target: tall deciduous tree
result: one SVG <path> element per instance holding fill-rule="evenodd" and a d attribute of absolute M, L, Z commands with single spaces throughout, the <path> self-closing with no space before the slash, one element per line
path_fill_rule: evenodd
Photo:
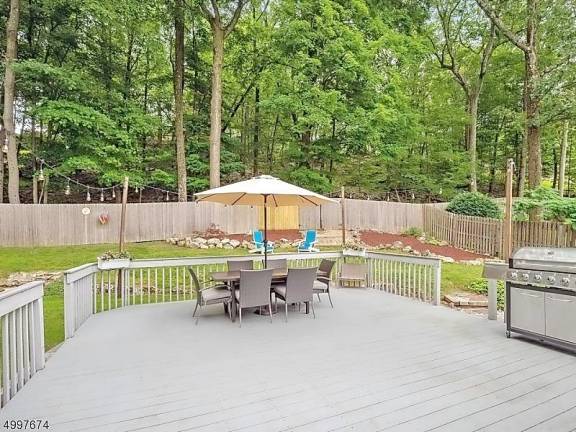
<path fill-rule="evenodd" d="M 174 74 L 173 73 L 174 85 L 174 102 L 176 154 L 178 193 L 178 201 L 187 201 L 187 183 L 185 138 L 183 117 L 184 109 L 183 93 L 184 89 L 184 6 L 183 0 L 175 0 L 174 9 L 175 49 Z"/>
<path fill-rule="evenodd" d="M 14 107 L 15 83 L 15 75 L 13 65 L 17 58 L 17 40 L 19 17 L 19 0 L 11 0 L 10 5 L 10 13 L 6 28 L 6 42 L 4 89 L 4 103 L 3 120 L 7 146 L 8 176 L 9 174 L 8 187 L 8 196 L 10 203 L 19 203 L 19 182 L 18 151 L 15 132 Z"/>
<path fill-rule="evenodd" d="M 535 188 L 540 185 L 542 178 L 542 163 L 540 139 L 540 124 L 539 120 L 541 100 L 537 90 L 537 81 L 539 77 L 538 56 L 537 48 L 539 19 L 538 0 L 526 0 L 526 15 L 525 38 L 521 37 L 513 31 L 503 21 L 487 0 L 475 0 L 502 34 L 513 44 L 524 53 L 525 65 L 524 90 L 524 101 L 523 105 L 526 117 L 525 130 L 525 150 L 527 154 L 528 184 L 530 188 Z M 519 193 L 522 193 L 523 182 L 519 182 Z"/>
<path fill-rule="evenodd" d="M 470 190 L 476 192 L 478 188 L 477 175 L 477 139 L 478 105 L 483 83 L 496 42 L 496 29 L 494 24 L 484 23 L 469 0 L 454 0 L 452 1 L 436 1 L 434 6 L 437 17 L 437 25 L 430 38 L 434 48 L 434 54 L 442 68 L 450 71 L 454 79 L 462 89 L 465 96 L 468 121 L 465 130 L 465 140 L 470 159 Z"/>
<path fill-rule="evenodd" d="M 210 25 L 212 32 L 212 74 L 210 116 L 210 187 L 218 187 L 220 184 L 220 159 L 221 137 L 222 111 L 222 73 L 224 57 L 224 44 L 225 40 L 234 29 L 248 0 L 237 0 L 231 10 L 231 17 L 226 21 L 226 17 L 222 15 L 228 10 L 230 5 L 219 7 L 217 0 L 211 0 L 208 6 L 204 0 L 200 4 L 203 12 Z"/>

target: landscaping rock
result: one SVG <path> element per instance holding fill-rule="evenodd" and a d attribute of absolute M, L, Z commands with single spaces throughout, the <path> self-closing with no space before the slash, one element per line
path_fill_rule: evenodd
<path fill-rule="evenodd" d="M 403 248 L 402 247 L 402 252 L 407 253 L 411 253 L 413 250 L 411 246 L 407 246 Z"/>
<path fill-rule="evenodd" d="M 228 238 L 223 238 L 221 241 L 222 244 L 225 245 L 223 244 L 228 244 L 230 243 L 230 239 Z"/>
<path fill-rule="evenodd" d="M 220 239 L 216 238 L 211 238 L 207 240 L 207 244 L 210 246 L 215 246 L 221 243 Z"/>
<path fill-rule="evenodd" d="M 443 256 L 439 256 L 440 259 L 444 262 L 449 263 L 453 263 L 455 262 L 454 258 L 450 257 Z"/>
<path fill-rule="evenodd" d="M 403 242 L 399 241 L 395 241 L 392 245 L 392 249 L 402 249 L 404 245 L 403 246 Z"/>
<path fill-rule="evenodd" d="M 19 272 L 10 274 L 6 280 L 0 282 L 0 286 L 7 287 L 14 287 L 25 284 L 30 282 L 39 280 L 52 281 L 57 280 L 61 278 L 63 273 L 61 272 L 46 272 L 38 271 L 29 273 L 23 272 Z"/>
<path fill-rule="evenodd" d="M 482 265 L 484 264 L 483 260 L 479 259 L 475 260 L 462 261 L 462 263 L 469 265 L 478 266 L 478 265 Z"/>
<path fill-rule="evenodd" d="M 422 255 L 420 251 L 416 250 L 413 250 L 412 253 L 414 256 L 420 256 Z"/>
<path fill-rule="evenodd" d="M 194 242 L 200 244 L 206 244 L 207 242 L 208 241 L 204 238 L 200 237 L 197 237 L 193 239 Z"/>
<path fill-rule="evenodd" d="M 241 242 L 237 240 L 230 240 L 229 244 L 231 244 L 229 245 L 233 247 L 231 248 L 236 248 L 240 246 L 241 244 Z"/>

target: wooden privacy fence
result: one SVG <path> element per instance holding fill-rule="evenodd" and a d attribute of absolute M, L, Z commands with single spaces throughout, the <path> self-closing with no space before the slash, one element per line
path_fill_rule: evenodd
<path fill-rule="evenodd" d="M 121 204 L 103 203 L 101 204 L 57 204 L 37 205 L 21 204 L 17 205 L 7 204 L 0 205 L 0 246 L 37 246 L 83 244 L 113 243 L 118 241 L 121 209 Z M 224 231 L 230 233 L 246 233 L 258 226 L 258 209 L 247 206 L 230 207 L 218 204 L 189 202 L 190 203 L 153 203 L 131 204 L 127 205 L 126 241 L 130 242 L 162 240 L 175 235 L 185 235 L 197 231 L 204 231 L 214 224 Z"/>
<path fill-rule="evenodd" d="M 346 213 L 346 229 L 375 230 L 391 233 L 400 233 L 410 227 L 423 227 L 423 209 L 428 204 L 418 204 L 381 201 L 346 199 L 345 207 Z M 319 207 L 309 207 L 300 209 L 300 229 L 318 229 L 333 230 L 341 228 L 341 204 L 330 204 Z"/>
<path fill-rule="evenodd" d="M 118 242 L 121 205 L 114 203 L 93 203 L 89 204 L 43 204 L 39 205 L 21 204 L 0 204 L 0 246 L 39 246 L 112 243 Z M 127 205 L 126 242 L 162 240 L 172 236 L 185 236 L 195 232 L 203 232 L 213 224 L 223 231 L 230 234 L 245 233 L 263 225 L 262 208 L 246 206 L 225 206 L 220 204 L 190 202 L 186 203 L 169 202 L 165 203 L 132 203 Z M 393 233 L 399 233 L 410 227 L 423 227 L 423 204 L 398 203 L 347 199 L 346 204 L 347 229 L 376 230 Z M 341 229 L 341 208 L 339 203 L 316 207 L 298 208 L 292 207 L 272 209 L 269 215 L 269 229 Z"/>
<path fill-rule="evenodd" d="M 423 228 L 425 232 L 439 240 L 445 241 L 456 247 L 491 256 L 502 256 L 502 231 L 503 221 L 499 219 L 477 217 L 453 214 L 442 209 L 426 206 L 423 213 Z M 512 225 L 512 250 L 525 246 L 546 247 L 572 247 L 576 240 L 576 235 L 569 225 L 558 222 L 544 221 L 536 222 L 514 221 Z"/>

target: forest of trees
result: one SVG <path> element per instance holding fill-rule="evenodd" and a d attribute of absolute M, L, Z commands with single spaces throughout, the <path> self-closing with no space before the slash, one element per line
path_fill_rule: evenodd
<path fill-rule="evenodd" d="M 405 201 L 446 200 L 465 190 L 502 194 L 507 158 L 516 160 L 516 193 L 545 184 L 562 190 L 563 195 L 576 195 L 576 4 L 571 0 L 11 0 L 6 0 L 0 10 L 1 96 L 0 200 L 14 202 L 39 202 L 47 188 L 54 203 L 83 199 L 87 191 L 73 182 L 70 194 L 68 177 L 97 191 L 121 183 L 126 174 L 147 200 L 165 199 L 163 189 L 175 192 L 170 199 L 189 200 L 195 192 L 265 172 L 321 193 L 333 193 L 343 185 L 356 196 Z"/>

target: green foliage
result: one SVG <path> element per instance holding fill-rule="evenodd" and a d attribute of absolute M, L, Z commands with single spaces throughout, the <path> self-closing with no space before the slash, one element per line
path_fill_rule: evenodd
<path fill-rule="evenodd" d="M 551 220 L 559 222 L 569 223 L 572 227 L 576 229 L 576 198 L 571 198 L 561 197 L 556 190 L 546 187 L 540 187 L 536 189 L 527 191 L 524 197 L 514 200 L 514 217 L 518 220 L 527 220 L 529 213 L 533 210 L 541 210 L 544 220 Z"/>
<path fill-rule="evenodd" d="M 423 234 L 423 232 L 421 228 L 417 227 L 409 227 L 409 228 L 403 231 L 402 234 L 404 236 L 417 237 L 421 237 Z"/>
<path fill-rule="evenodd" d="M 477 294 L 488 295 L 488 281 L 485 279 L 476 279 L 467 286 L 467 290 Z M 505 286 L 503 281 L 497 281 L 497 308 L 500 310 L 504 310 L 505 304 Z"/>
<path fill-rule="evenodd" d="M 133 259 L 132 255 L 128 251 L 116 252 L 109 250 L 99 256 L 98 259 L 105 261 L 119 259 Z"/>
<path fill-rule="evenodd" d="M 443 2 L 360 0 L 282 0 L 248 2 L 235 30 L 226 40 L 223 76 L 221 179 L 223 184 L 264 172 L 321 192 L 334 192 L 342 185 L 364 197 L 410 201 L 413 193 L 418 201 L 445 201 L 468 189 L 470 160 L 464 136 L 469 119 L 463 89 L 439 63 L 431 42 L 441 43 L 441 25 L 435 6 L 454 7 L 451 24 L 459 36 L 453 46 L 461 75 L 473 86 L 477 79 L 481 47 L 489 27 L 475 1 Z M 133 185 L 176 189 L 173 76 L 174 47 L 172 3 L 149 0 L 86 0 L 37 0 L 21 3 L 18 34 L 17 91 L 17 117 L 25 123 L 20 139 L 23 188 L 28 190 L 33 173 L 30 149 L 66 175 L 98 187 L 118 183 L 128 174 Z M 522 88 L 525 58 L 512 44 L 498 43 L 490 60 L 479 103 L 477 154 L 479 189 L 491 195 L 502 195 L 506 158 L 515 157 L 519 167 L 523 140 Z M 540 2 L 540 35 L 538 49 L 541 73 L 536 91 L 542 96 L 541 110 L 543 174 L 549 184 L 558 170 L 560 126 L 565 119 L 572 121 L 576 112 L 576 68 L 569 54 L 576 51 L 576 29 L 569 2 Z M 185 5 L 185 35 L 184 114 L 187 149 L 188 186 L 192 192 L 208 188 L 208 140 L 210 117 L 212 38 L 209 24 L 199 16 L 197 1 Z M 520 28 L 526 5 L 515 2 L 500 2 L 498 14 L 515 28 Z M 572 222 L 572 204 L 555 200 L 542 211 L 547 218 Z M 0 20 L 0 47 L 5 47 L 6 19 Z M 569 154 L 573 154 L 576 133 L 570 131 Z M 219 2 L 228 17 L 233 2 Z M 570 164 L 566 175 L 574 180 L 576 164 Z M 527 211 L 527 203 L 519 205 L 518 218 Z M 34 138 L 30 132 L 32 121 L 37 128 Z M 51 201 L 63 196 L 50 193 Z"/>
<path fill-rule="evenodd" d="M 501 214 L 500 209 L 495 201 L 483 194 L 476 192 L 468 192 L 457 195 L 448 205 L 447 210 L 452 213 L 470 216 L 475 216 L 493 218 L 499 218 Z"/>

